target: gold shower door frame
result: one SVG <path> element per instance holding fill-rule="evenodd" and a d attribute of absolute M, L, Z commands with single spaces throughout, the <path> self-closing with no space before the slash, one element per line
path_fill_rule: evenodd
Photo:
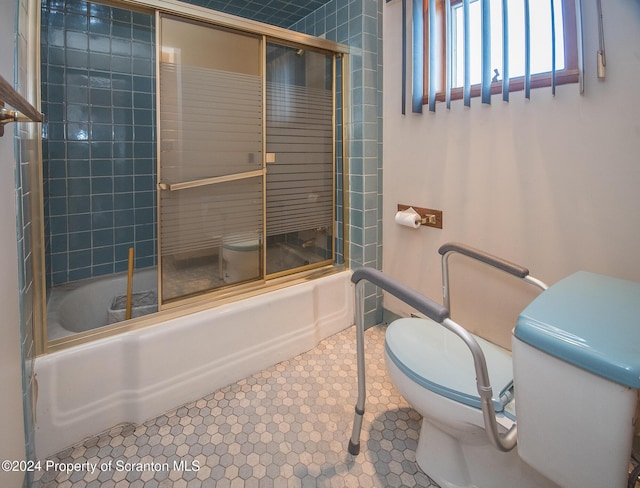
<path fill-rule="evenodd" d="M 233 286 L 161 306 L 157 313 L 79 333 L 61 339 L 49 340 L 47 336 L 47 300 L 45 282 L 44 222 L 43 205 L 34 206 L 33 227 L 34 279 L 34 314 L 36 346 L 36 355 L 46 354 L 155 324 L 168 319 L 176 318 L 217 305 L 231 302 L 339 271 L 345 267 L 335 265 L 335 258 L 328 266 L 297 269 L 294 274 L 265 276 L 262 280 Z M 341 80 L 341 149 L 343 165 L 342 184 L 344 189 L 341 230 L 344 243 L 349 243 L 348 180 L 350 105 L 350 73 L 349 46 L 328 40 L 181 2 L 170 0 L 109 0 L 109 4 L 123 8 L 155 15 L 157 27 L 159 15 L 168 15 L 258 36 L 262 39 L 263 46 L 270 42 L 318 51 L 333 56 L 334 105 L 336 103 L 337 59 L 342 67 Z M 42 194 L 38 185 L 33 185 L 34 201 L 42 201 Z M 349 259 L 349 246 L 345 245 L 342 251 L 346 263 Z M 159 59 L 159 44 L 156 36 L 156 64 Z M 35 181 L 42 181 L 40 173 L 32 176 Z M 39 59 L 39 46 L 34 53 L 34 59 Z M 161 223 L 158 217 L 158 233 L 161 229 Z M 336 110 L 334 106 L 334 135 Z M 39 172 L 42 164 L 34 166 Z M 206 301 L 209 296 L 216 302 Z M 161 244 L 158 236 L 158 253 Z M 262 175 L 265 185 L 266 175 Z M 334 166 L 335 162 L 335 147 L 334 143 Z"/>
<path fill-rule="evenodd" d="M 265 159 L 267 169 L 265 199 L 265 230 L 266 240 L 286 237 L 289 231 L 293 231 L 294 239 L 300 242 L 303 235 L 308 242 L 301 244 L 302 263 L 274 263 L 273 257 L 279 254 L 276 242 L 275 248 L 268 247 L 264 257 L 264 267 L 267 279 L 273 279 L 335 263 L 336 179 L 336 73 L 337 53 L 311 49 L 273 39 L 267 39 L 265 58 L 266 71 L 271 66 L 266 55 L 270 48 L 289 55 L 289 59 L 306 58 L 303 64 L 304 82 L 301 86 L 299 80 L 289 79 L 283 82 L 282 71 L 297 71 L 290 61 L 278 70 L 273 68 L 270 74 L 265 72 Z M 318 78 L 319 68 L 329 63 L 329 72 Z M 286 198 L 275 198 L 274 194 L 284 187 L 286 191 Z M 315 159 L 329 159 L 329 163 L 311 163 Z M 310 245 L 315 251 L 304 252 L 305 245 Z M 304 152 L 299 150 L 301 144 L 305 146 Z M 328 80 L 331 87 L 325 86 Z"/>
<path fill-rule="evenodd" d="M 267 195 L 268 187 L 267 178 L 268 164 L 274 163 L 272 154 L 267 153 L 267 109 L 266 56 L 267 44 L 309 50 L 309 46 L 286 42 L 279 38 L 274 38 L 219 26 L 212 24 L 189 20 L 157 12 L 156 17 L 157 108 L 158 180 L 158 286 L 159 311 L 201 300 L 203 296 L 211 295 L 225 297 L 263 285 L 269 280 L 330 265 L 335 261 L 335 165 L 336 153 L 335 148 L 336 138 L 336 53 L 316 48 L 312 51 L 331 57 L 331 160 L 332 181 L 331 186 L 331 220 L 329 231 L 332 241 L 330 258 L 306 264 L 297 265 L 290 269 L 273 273 L 268 273 L 266 240 L 267 232 Z M 209 29 L 216 29 L 227 34 L 252 38 L 258 41 L 259 45 L 261 89 L 261 147 L 259 159 L 261 164 L 259 168 L 243 168 L 243 171 L 212 175 L 168 181 L 163 171 L 162 100 L 162 62 L 167 53 L 163 51 L 163 21 L 179 22 Z M 169 274 L 167 261 L 163 253 L 167 246 L 163 236 L 167 234 L 167 223 L 163 216 L 165 195 L 192 192 L 220 188 L 229 183 L 241 184 L 245 181 L 259 179 L 261 187 L 261 226 L 257 234 L 259 246 L 257 253 L 259 257 L 258 274 L 254 276 L 235 276 L 228 281 L 223 256 L 224 236 L 217 237 L 220 241 L 211 247 L 217 247 L 217 257 L 209 256 L 213 260 L 217 260 L 219 283 L 205 283 L 201 289 L 189 289 L 181 295 L 170 294 L 165 298 L 168 283 L 164 280 Z"/>

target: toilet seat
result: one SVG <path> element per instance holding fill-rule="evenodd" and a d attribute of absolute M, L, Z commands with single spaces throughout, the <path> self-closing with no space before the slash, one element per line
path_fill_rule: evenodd
<path fill-rule="evenodd" d="M 385 339 L 385 349 L 390 359 L 404 374 L 423 387 L 452 400 L 480 409 L 481 403 L 477 390 L 475 369 L 472 356 L 468 348 L 460 338 L 443 326 L 429 319 L 413 318 L 403 318 L 394 321 L 388 326 Z M 503 412 L 510 417 L 507 406 L 513 399 L 513 374 L 511 356 L 509 352 L 479 337 L 474 335 L 485 356 L 490 381 L 494 394 L 493 401 L 495 412 Z"/>
<path fill-rule="evenodd" d="M 260 247 L 260 243 L 258 235 L 254 234 L 247 234 L 243 235 L 238 235 L 225 237 L 223 244 L 223 249 L 240 252 L 253 252 L 258 251 Z"/>

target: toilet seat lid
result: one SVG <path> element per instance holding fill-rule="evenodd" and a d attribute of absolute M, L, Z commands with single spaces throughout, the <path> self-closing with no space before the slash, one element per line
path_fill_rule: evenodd
<path fill-rule="evenodd" d="M 481 408 L 481 402 L 477 390 L 475 369 L 472 355 L 466 344 L 457 336 L 443 326 L 429 319 L 413 318 L 403 318 L 394 321 L 388 326 L 385 339 L 385 349 L 389 357 L 400 370 L 415 382 L 428 389 L 443 396 L 475 408 Z M 512 398 L 513 375 L 511 353 L 479 337 L 474 335 L 485 356 L 490 382 L 493 392 L 493 404 L 496 412 L 502 412 L 505 406 Z"/>

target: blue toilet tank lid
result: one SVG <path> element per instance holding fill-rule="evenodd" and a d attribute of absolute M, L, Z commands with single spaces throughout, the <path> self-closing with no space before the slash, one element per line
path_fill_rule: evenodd
<path fill-rule="evenodd" d="M 581 271 L 569 276 L 550 287 L 529 304 L 520 315 L 514 333 L 518 339 L 557 358 L 617 383 L 640 390 L 640 283 L 629 281 Z"/>

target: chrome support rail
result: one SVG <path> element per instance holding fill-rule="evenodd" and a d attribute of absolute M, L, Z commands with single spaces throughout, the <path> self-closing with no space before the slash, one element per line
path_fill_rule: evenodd
<path fill-rule="evenodd" d="M 439 323 L 462 339 L 469 349 L 473 357 L 476 373 L 477 388 L 481 401 L 481 406 L 486 429 L 489 439 L 495 447 L 502 451 L 509 451 L 515 447 L 517 440 L 517 433 L 515 424 L 506 434 L 499 434 L 492 398 L 493 394 L 489 379 L 484 353 L 475 339 L 466 329 L 449 318 L 449 310 L 439 304 L 378 271 L 370 268 L 361 268 L 354 272 L 351 279 L 356 286 L 356 301 L 355 305 L 356 315 L 357 362 L 358 396 L 355 408 L 354 422 L 348 448 L 350 454 L 357 455 L 360 450 L 360 436 L 363 419 L 366 396 L 365 376 L 363 308 L 363 289 L 366 281 L 378 286 L 431 319 Z"/>
<path fill-rule="evenodd" d="M 443 302 L 445 307 L 450 310 L 449 276 L 448 265 L 448 260 L 451 254 L 460 253 L 470 258 L 481 262 L 519 278 L 539 288 L 544 291 L 549 287 L 540 280 L 529 275 L 529 270 L 522 266 L 464 244 L 452 242 L 444 244 L 440 247 L 438 252 L 442 255 L 442 273 L 443 295 Z"/>
<path fill-rule="evenodd" d="M 443 304 L 450 311 L 449 275 L 448 266 L 448 258 L 455 253 L 459 253 L 519 278 L 539 288 L 544 291 L 549 287 L 542 281 L 530 275 L 527 268 L 482 251 L 460 243 L 446 243 L 439 248 L 439 252 L 442 256 Z M 482 389 L 480 375 L 478 375 L 478 391 L 480 395 L 483 415 L 486 430 L 490 440 L 495 447 L 504 452 L 513 449 L 517 442 L 517 432 L 515 424 L 504 436 L 498 433 L 490 385 L 488 392 Z M 486 370 L 486 364 L 475 363 L 477 373 L 484 367 Z M 477 357 L 474 353 L 474 362 Z M 487 376 L 486 384 L 489 385 Z"/>

